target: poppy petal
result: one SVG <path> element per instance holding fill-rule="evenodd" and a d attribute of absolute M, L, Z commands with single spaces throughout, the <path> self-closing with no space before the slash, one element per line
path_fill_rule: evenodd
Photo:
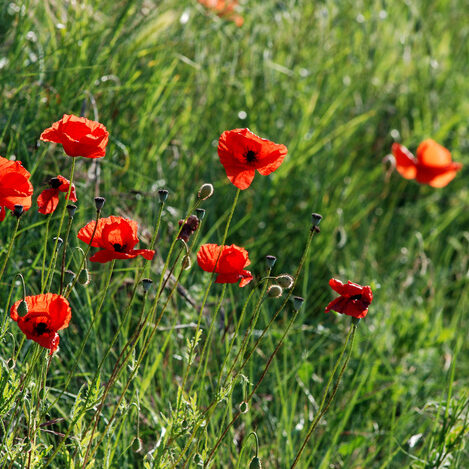
<path fill-rule="evenodd" d="M 420 143 L 417 149 L 416 154 L 417 159 L 420 164 L 427 167 L 440 168 L 445 168 L 451 164 L 452 160 L 450 151 L 435 141 L 431 139 L 427 139 Z"/>
<path fill-rule="evenodd" d="M 38 208 L 38 212 L 45 215 L 53 213 L 56 209 L 59 202 L 58 189 L 46 189 L 40 193 L 37 199 Z"/>
<path fill-rule="evenodd" d="M 395 142 L 392 146 L 392 152 L 394 156 L 396 164 L 396 168 L 400 175 L 407 179 L 415 179 L 417 172 L 416 161 L 414 157 L 410 151 L 405 147 Z"/>

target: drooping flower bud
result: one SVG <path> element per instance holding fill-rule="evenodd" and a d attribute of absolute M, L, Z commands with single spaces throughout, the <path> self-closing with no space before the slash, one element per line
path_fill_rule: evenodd
<path fill-rule="evenodd" d="M 142 280 L 142 285 L 145 292 L 148 292 L 150 288 L 153 283 L 153 281 L 149 278 L 145 278 L 143 279 Z"/>
<path fill-rule="evenodd" d="M 13 213 L 18 219 L 23 213 L 24 209 L 23 205 L 19 204 L 15 204 L 14 207 Z"/>
<path fill-rule="evenodd" d="M 196 209 L 196 214 L 199 220 L 203 220 L 205 216 L 206 212 L 205 209 L 199 208 Z"/>
<path fill-rule="evenodd" d="M 240 412 L 243 414 L 247 413 L 249 410 L 249 405 L 247 401 L 242 401 L 239 405 Z"/>
<path fill-rule="evenodd" d="M 293 305 L 294 310 L 297 311 L 300 309 L 304 301 L 304 298 L 298 296 L 294 296 L 292 299 Z"/>
<path fill-rule="evenodd" d="M 184 270 L 188 270 L 190 269 L 192 264 L 191 265 L 191 260 L 189 255 L 185 255 L 183 259 L 182 260 L 182 269 Z"/>
<path fill-rule="evenodd" d="M 271 269 L 273 268 L 275 264 L 277 259 L 275 256 L 271 255 L 267 255 L 266 258 L 266 263 L 268 268 Z"/>
<path fill-rule="evenodd" d="M 167 199 L 169 194 L 168 190 L 164 189 L 159 189 L 158 191 L 160 202 L 161 203 L 165 203 Z"/>
<path fill-rule="evenodd" d="M 76 276 L 76 275 L 73 271 L 69 270 L 67 270 L 65 271 L 65 275 L 66 283 L 68 284 L 72 284 Z"/>
<path fill-rule="evenodd" d="M 249 469 L 262 469 L 262 466 L 261 461 L 256 455 L 251 461 L 249 467 Z"/>
<path fill-rule="evenodd" d="M 85 268 L 80 271 L 78 278 L 79 283 L 84 286 L 88 285 L 90 282 L 90 278 L 88 269 Z"/>
<path fill-rule="evenodd" d="M 182 220 L 179 220 L 179 225 L 183 225 L 181 230 L 178 236 L 178 239 L 181 239 L 187 243 L 188 242 L 190 237 L 197 229 L 199 225 L 199 220 L 196 215 L 192 215 L 188 217 L 186 221 Z"/>
<path fill-rule="evenodd" d="M 281 275 L 276 277 L 276 282 L 283 288 L 288 289 L 292 287 L 294 282 L 294 278 L 291 275 L 287 274 L 283 274 Z"/>
<path fill-rule="evenodd" d="M 103 197 L 95 197 L 95 203 L 96 209 L 99 213 L 103 207 L 105 202 L 105 198 Z"/>
<path fill-rule="evenodd" d="M 277 298 L 283 295 L 283 290 L 279 285 L 273 284 L 275 285 L 271 285 L 267 291 L 267 296 L 273 298 Z"/>
<path fill-rule="evenodd" d="M 28 312 L 28 306 L 26 302 L 27 301 L 22 300 L 18 307 L 18 314 L 21 316 L 25 316 Z"/>
<path fill-rule="evenodd" d="M 205 200 L 209 198 L 213 195 L 214 191 L 213 185 L 209 183 L 204 183 L 201 187 L 198 192 L 198 198 L 202 200 Z"/>
<path fill-rule="evenodd" d="M 57 239 L 57 245 L 56 250 L 59 251 L 62 246 L 63 242 L 63 239 L 59 237 L 54 237 L 53 239 L 54 243 Z"/>
<path fill-rule="evenodd" d="M 67 206 L 67 210 L 70 218 L 73 218 L 77 209 L 77 206 L 72 204 L 68 204 Z"/>

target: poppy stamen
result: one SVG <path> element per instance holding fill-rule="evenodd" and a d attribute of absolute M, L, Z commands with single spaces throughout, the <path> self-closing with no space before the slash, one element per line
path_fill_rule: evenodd
<path fill-rule="evenodd" d="M 356 294 L 358 295 L 351 296 L 350 299 L 355 300 L 360 300 L 362 299 L 362 295 L 360 294 Z"/>
<path fill-rule="evenodd" d="M 116 252 L 124 252 L 125 248 L 125 245 L 121 246 L 119 243 L 115 243 L 114 245 L 113 243 L 113 247 Z"/>
<path fill-rule="evenodd" d="M 35 327 L 35 332 L 39 335 L 40 335 L 51 332 L 49 331 L 51 330 L 47 327 L 47 323 L 43 322 L 39 322 Z"/>
<path fill-rule="evenodd" d="M 252 150 L 248 150 L 245 155 L 244 155 L 247 161 L 247 162 L 251 163 L 257 160 L 257 153 Z"/>
<path fill-rule="evenodd" d="M 48 183 L 49 183 L 49 186 L 54 189 L 58 189 L 62 184 L 62 182 L 59 178 L 55 177 L 53 178 L 51 178 Z"/>

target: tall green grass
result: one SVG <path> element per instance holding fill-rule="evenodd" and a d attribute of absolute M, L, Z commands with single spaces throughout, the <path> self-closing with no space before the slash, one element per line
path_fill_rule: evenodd
<path fill-rule="evenodd" d="M 149 242 L 159 206 L 158 188 L 167 188 L 171 194 L 164 212 L 152 275 L 157 276 L 171 240 L 203 181 L 215 184 L 215 195 L 203 205 L 208 210 L 198 241 L 219 243 L 234 194 L 216 154 L 216 142 L 222 131 L 243 126 L 290 149 L 284 164 L 268 178 L 256 177 L 252 186 L 241 194 L 227 241 L 248 248 L 254 273 L 261 278 L 267 253 L 277 256 L 276 273 L 293 272 L 304 250 L 312 210 L 325 216 L 295 293 L 305 297 L 306 303 L 249 408 L 226 436 L 215 458 L 214 467 L 247 467 L 254 453 L 250 432 L 256 430 L 260 443 L 260 456 L 265 467 L 288 468 L 302 442 L 349 326 L 348 318 L 322 312 L 332 295 L 326 283 L 331 276 L 372 285 L 375 298 L 366 320 L 361 321 L 352 358 L 334 404 L 309 443 L 299 468 L 399 468 L 466 467 L 468 362 L 469 234 L 468 148 L 469 36 L 463 1 L 343 1 L 323 0 L 247 1 L 242 4 L 245 24 L 240 28 L 215 16 L 194 1 L 30 1 L 0 2 L 0 155 L 20 159 L 32 174 L 36 197 L 48 176 L 69 175 L 70 160 L 37 139 L 42 131 L 65 113 L 79 114 L 85 100 L 87 117 L 104 122 L 111 134 L 107 156 L 99 162 L 99 178 L 89 161 L 77 160 L 76 178 L 79 206 L 71 234 L 71 247 L 80 245 L 75 232 L 94 216 L 93 196 L 106 196 L 105 212 L 138 220 L 142 240 Z M 198 311 L 180 295 L 174 297 L 113 425 L 90 467 L 150 467 L 171 424 L 183 372 L 186 341 L 192 339 Z M 122 317 L 139 263 L 117 263 L 103 310 L 105 314 L 92 335 L 69 388 L 43 419 L 50 423 L 38 433 L 39 453 L 33 467 L 42 467 L 70 425 L 87 392 L 92 403 L 103 387 L 88 388 L 95 370 Z M 466 165 L 450 185 L 438 190 L 401 179 L 383 160 L 395 139 L 412 149 L 429 136 L 451 149 L 454 159 Z M 93 288 L 80 288 L 71 296 L 73 323 L 62 335 L 60 354 L 53 360 L 47 383 L 51 402 L 60 395 L 84 331 L 90 323 L 99 289 L 106 281 L 106 267 L 92 265 Z M 243 373 L 244 379 L 216 409 L 195 453 L 207 454 L 257 379 L 292 314 L 287 311 L 279 317 Z M 7 314 L 7 294 L 17 271 L 24 273 L 29 294 L 39 293 L 45 219 L 33 207 L 23 219 L 21 243 L 17 243 L 2 285 L 2 316 Z M 228 287 L 210 344 L 206 380 L 194 383 L 197 411 L 212 402 L 215 378 L 228 347 L 224 330 L 235 329 L 248 288 Z M 1 425 L 0 467 L 26 467 L 27 438 L 23 432 L 34 398 L 30 389 L 16 409 L 20 429 L 13 436 Z M 3 400 L 19 379 L 35 347 L 26 341 L 16 363 L 12 363 L 22 333 L 6 318 L 8 327 L 1 342 Z M 82 434 L 91 412 L 79 420 L 51 467 L 73 467 L 73 455 L 87 450 Z M 195 266 L 182 277 L 182 284 L 199 306 L 207 277 Z M 135 316 L 126 325 L 110 357 L 115 359 L 135 328 Z M 267 323 L 278 305 L 264 302 L 256 332 Z M 6 249 L 14 226 L 8 218 L 0 227 L 0 245 Z M 113 389 L 110 403 L 117 398 L 132 370 L 127 368 Z M 188 440 L 184 432 L 173 444 L 173 462 Z M 222 287 L 216 286 L 207 302 L 212 312 Z M 112 411 L 112 405 L 104 409 L 97 439 Z M 105 382 L 114 364 L 107 360 L 100 379 Z M 210 319 L 203 317 L 202 328 L 207 333 Z M 21 298 L 21 287 L 16 286 L 13 298 Z M 184 467 L 197 467 L 193 458 Z M 52 219 L 51 233 L 59 222 Z"/>

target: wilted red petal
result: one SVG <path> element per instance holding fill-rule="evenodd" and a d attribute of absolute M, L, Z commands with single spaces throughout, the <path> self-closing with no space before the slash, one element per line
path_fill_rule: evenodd
<path fill-rule="evenodd" d="M 59 202 L 58 189 L 46 189 L 40 193 L 37 199 L 38 209 L 39 213 L 47 215 L 53 213 L 56 209 Z"/>

